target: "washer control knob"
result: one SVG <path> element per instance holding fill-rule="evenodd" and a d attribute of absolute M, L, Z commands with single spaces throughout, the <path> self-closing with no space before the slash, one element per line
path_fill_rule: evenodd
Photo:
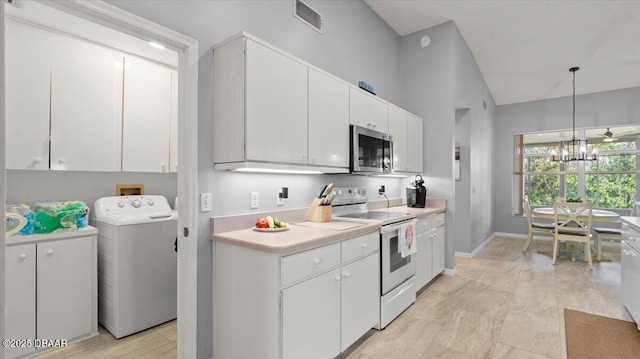
<path fill-rule="evenodd" d="M 153 206 L 154 205 L 154 201 L 150 199 L 149 200 L 148 198 L 147 203 L 149 206 Z"/>
<path fill-rule="evenodd" d="M 125 205 L 124 201 L 118 201 L 117 205 L 118 205 L 119 208 L 123 208 Z"/>
<path fill-rule="evenodd" d="M 131 201 L 131 205 L 135 208 L 140 208 L 141 204 L 142 204 L 140 200 L 138 199 Z"/>

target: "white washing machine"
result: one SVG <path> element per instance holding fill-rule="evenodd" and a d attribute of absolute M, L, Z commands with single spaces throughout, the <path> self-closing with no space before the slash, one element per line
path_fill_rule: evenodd
<path fill-rule="evenodd" d="M 98 230 L 98 321 L 117 338 L 126 336 L 177 318 L 177 256 L 175 243 L 177 235 L 177 211 L 171 209 L 165 197 L 157 195 L 142 195 L 138 196 L 105 197 L 95 201 L 93 224 Z"/>

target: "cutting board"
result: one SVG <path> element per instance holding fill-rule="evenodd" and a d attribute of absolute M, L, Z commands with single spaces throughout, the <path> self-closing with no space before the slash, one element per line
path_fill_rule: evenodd
<path fill-rule="evenodd" d="M 301 222 L 293 223 L 295 225 L 307 227 L 326 229 L 331 230 L 342 231 L 351 229 L 359 227 L 365 225 L 364 223 L 351 222 L 341 221 L 333 221 L 320 223 L 316 222 L 306 221 Z"/>

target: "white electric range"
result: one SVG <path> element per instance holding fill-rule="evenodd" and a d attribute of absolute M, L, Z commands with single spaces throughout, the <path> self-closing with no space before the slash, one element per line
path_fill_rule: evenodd
<path fill-rule="evenodd" d="M 382 225 L 380 229 L 380 249 L 381 271 L 380 278 L 381 282 L 380 321 L 376 329 L 383 329 L 416 300 L 416 288 L 411 278 L 415 275 L 416 269 L 415 253 L 402 258 L 398 248 L 399 231 L 408 224 L 416 226 L 415 214 L 397 213 L 382 211 L 368 211 L 366 187 L 336 187 L 333 191 L 335 198 L 332 203 L 332 210 L 334 217 L 338 217 L 344 220 L 368 220 L 379 221 Z"/>

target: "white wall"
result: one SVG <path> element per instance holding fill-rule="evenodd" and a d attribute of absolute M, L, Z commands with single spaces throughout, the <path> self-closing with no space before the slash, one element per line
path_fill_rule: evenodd
<path fill-rule="evenodd" d="M 493 183 L 495 195 L 495 211 L 496 215 L 495 228 L 496 232 L 517 233 L 524 234 L 527 230 L 526 218 L 511 215 L 513 167 L 513 135 L 517 133 L 571 129 L 572 121 L 572 97 L 554 99 L 500 106 L 496 106 L 496 116 L 493 176 Z M 576 127 L 603 127 L 626 124 L 636 124 L 640 122 L 640 87 L 576 96 Z"/>
<path fill-rule="evenodd" d="M 424 166 L 426 186 L 430 187 L 430 197 L 447 199 L 446 268 L 454 269 L 454 251 L 471 252 L 494 231 L 491 158 L 493 142 L 494 112 L 495 104 L 474 58 L 453 22 L 449 22 L 402 37 L 403 107 L 425 118 L 424 132 L 425 144 Z M 456 184 L 453 177 L 454 148 L 457 141 L 463 145 L 463 180 Z M 420 47 L 420 40 L 425 34 L 431 38 L 431 44 L 425 48 Z M 457 113 L 455 108 L 466 108 Z M 485 111 L 484 101 L 488 107 Z"/>
<path fill-rule="evenodd" d="M 455 126 L 454 103 L 454 33 L 457 31 L 452 21 L 444 24 L 402 37 L 401 50 L 403 92 L 403 106 L 424 119 L 424 154 L 425 186 L 429 187 L 431 198 L 447 199 L 446 225 L 446 268 L 454 269 L 454 233 L 456 208 L 455 203 L 455 187 L 453 179 L 453 165 Z M 431 44 L 425 48 L 421 48 L 420 41 L 425 34 L 431 38 Z"/>
<path fill-rule="evenodd" d="M 456 187 L 456 228 L 462 228 L 469 229 L 461 236 L 456 237 L 456 251 L 470 253 L 475 249 L 494 232 L 494 194 L 492 188 L 492 165 L 493 131 L 495 120 L 495 103 L 472 53 L 457 28 L 454 34 L 455 46 L 454 50 L 456 67 L 455 72 L 456 79 L 455 100 L 456 108 L 466 108 L 466 113 L 457 126 L 467 127 L 462 130 L 461 143 L 465 144 L 467 148 L 463 152 L 462 162 L 465 169 L 468 173 L 468 178 L 463 177 Z M 456 143 L 458 139 L 456 131 Z M 465 207 L 460 208 L 459 204 Z"/>

